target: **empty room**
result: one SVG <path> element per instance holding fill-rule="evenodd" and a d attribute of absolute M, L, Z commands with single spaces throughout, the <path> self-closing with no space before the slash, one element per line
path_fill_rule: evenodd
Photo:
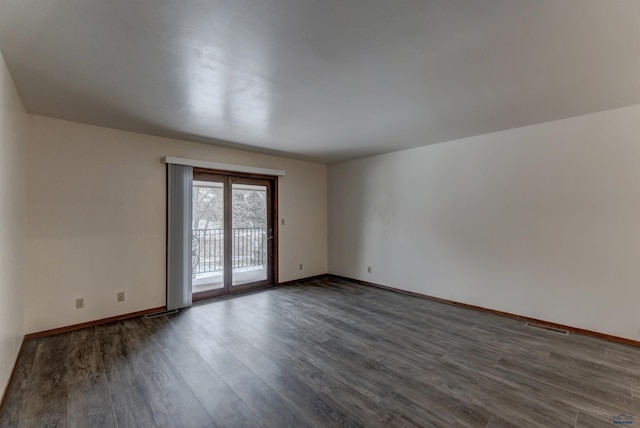
<path fill-rule="evenodd" d="M 631 0 L 0 0 L 0 427 L 599 427 L 640 425 L 640 1 Z"/>

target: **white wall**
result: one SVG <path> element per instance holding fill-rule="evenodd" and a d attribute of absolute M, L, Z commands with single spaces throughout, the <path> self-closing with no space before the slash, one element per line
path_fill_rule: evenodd
<path fill-rule="evenodd" d="M 104 318 L 165 305 L 166 170 L 161 161 L 164 155 L 285 170 L 287 175 L 279 181 L 279 216 L 287 221 L 280 228 L 279 254 L 280 258 L 279 281 L 284 281 L 327 273 L 326 165 L 317 164 L 91 126 L 38 116 L 32 116 L 28 149 L 28 210 L 26 314 L 26 332 L 35 332 Z M 85 309 L 75 310 L 76 297 L 85 297 Z M 117 304 L 115 296 L 118 291 L 126 292 L 126 302 Z M 301 262 L 305 269 L 298 270 Z"/>
<path fill-rule="evenodd" d="M 329 269 L 331 273 L 489 308 L 638 340 L 640 321 L 640 105 L 414 149 L 329 166 Z M 373 273 L 367 274 L 367 266 L 373 266 Z"/>
<path fill-rule="evenodd" d="M 26 199 L 26 131 L 28 123 L 28 117 L 16 90 L 3 58 L 0 52 L 0 395 L 4 391 L 15 362 L 24 335 L 23 312 L 24 262 Z"/>

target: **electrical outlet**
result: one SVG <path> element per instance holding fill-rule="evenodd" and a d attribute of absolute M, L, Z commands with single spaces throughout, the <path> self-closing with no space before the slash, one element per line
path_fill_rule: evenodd
<path fill-rule="evenodd" d="M 299 270 L 302 270 L 303 269 L 303 265 L 301 263 L 299 266 Z"/>
<path fill-rule="evenodd" d="M 367 269 L 368 273 L 372 273 L 372 267 L 368 267 Z"/>
<path fill-rule="evenodd" d="M 76 309 L 80 309 L 84 308 L 84 298 L 77 298 L 76 301 Z"/>
<path fill-rule="evenodd" d="M 125 300 L 125 293 L 123 292 L 118 292 L 117 295 L 117 302 L 124 302 Z"/>
<path fill-rule="evenodd" d="M 283 217 L 281 220 L 281 225 L 284 226 L 285 224 L 285 220 Z"/>

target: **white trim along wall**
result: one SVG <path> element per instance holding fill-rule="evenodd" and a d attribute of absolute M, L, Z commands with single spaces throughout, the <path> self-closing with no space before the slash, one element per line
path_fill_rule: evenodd
<path fill-rule="evenodd" d="M 164 159 L 164 163 L 182 165 L 205 168 L 225 171 L 258 174 L 272 176 L 284 176 L 286 175 L 285 171 L 273 169 L 255 167 L 232 164 L 188 159 L 166 156 Z"/>

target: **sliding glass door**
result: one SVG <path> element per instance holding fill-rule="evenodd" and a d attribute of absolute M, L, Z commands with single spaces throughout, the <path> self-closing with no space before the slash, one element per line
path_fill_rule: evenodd
<path fill-rule="evenodd" d="M 193 194 L 193 226 L 192 259 L 193 271 L 192 280 L 194 301 L 205 298 L 272 285 L 274 281 L 274 179 L 225 174 L 194 169 Z"/>

